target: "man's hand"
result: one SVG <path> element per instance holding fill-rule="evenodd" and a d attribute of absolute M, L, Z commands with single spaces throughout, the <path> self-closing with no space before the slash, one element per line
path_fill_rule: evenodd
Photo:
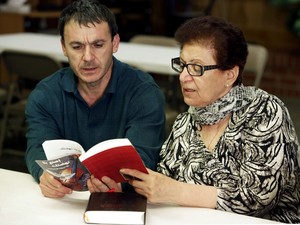
<path fill-rule="evenodd" d="M 122 191 L 121 184 L 116 182 L 108 177 L 105 176 L 100 180 L 96 178 L 92 175 L 90 179 L 88 180 L 87 184 L 90 192 L 106 192 L 111 191 L 120 192 Z"/>
<path fill-rule="evenodd" d="M 45 197 L 56 198 L 61 198 L 65 196 L 67 194 L 71 194 L 73 190 L 63 185 L 56 179 L 50 174 L 44 171 L 40 178 L 40 183 L 39 185 L 42 193 Z"/>

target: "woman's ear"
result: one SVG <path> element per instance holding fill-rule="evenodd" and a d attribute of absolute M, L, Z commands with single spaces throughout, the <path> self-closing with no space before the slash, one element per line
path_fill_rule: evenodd
<path fill-rule="evenodd" d="M 227 70 L 226 77 L 226 85 L 231 86 L 232 86 L 237 79 L 239 74 L 239 68 L 240 67 L 236 66 L 231 69 Z"/>

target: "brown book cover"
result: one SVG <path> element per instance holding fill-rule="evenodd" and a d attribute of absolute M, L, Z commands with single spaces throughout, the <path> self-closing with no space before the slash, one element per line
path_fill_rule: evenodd
<path fill-rule="evenodd" d="M 114 192 L 98 192 L 94 193 L 91 193 L 86 210 L 84 214 L 84 221 L 87 223 L 110 224 L 129 224 L 133 225 L 137 224 L 144 225 L 146 220 L 147 199 L 143 196 L 136 193 Z"/>

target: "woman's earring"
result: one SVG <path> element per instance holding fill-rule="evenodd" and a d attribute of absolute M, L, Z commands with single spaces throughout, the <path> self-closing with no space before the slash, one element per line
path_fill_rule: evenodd
<path fill-rule="evenodd" d="M 229 87 L 230 85 L 229 84 L 225 84 L 225 87 Z"/>

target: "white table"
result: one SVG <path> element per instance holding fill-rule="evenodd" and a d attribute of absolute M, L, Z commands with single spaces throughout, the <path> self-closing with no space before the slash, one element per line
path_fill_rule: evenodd
<path fill-rule="evenodd" d="M 83 220 L 83 214 L 87 204 L 87 200 L 89 196 L 88 192 L 78 194 L 76 193 L 62 199 L 53 199 L 42 196 L 38 185 L 29 174 L 2 169 L 0 169 L 0 178 L 1 182 L 0 189 L 0 223 L 4 225 L 22 225 L 26 224 L 35 225 L 66 225 L 70 224 L 75 225 L 85 224 Z M 184 207 L 163 205 L 158 205 L 148 204 L 146 219 L 146 225 L 167 225 L 212 224 L 267 224 L 276 223 L 273 221 L 260 219 L 253 217 L 246 216 L 210 209 Z"/>
<path fill-rule="evenodd" d="M 177 75 L 171 68 L 171 58 L 178 57 L 180 52 L 179 48 L 175 47 L 167 47 L 151 45 L 130 43 L 125 42 L 121 42 L 119 48 L 118 52 L 114 54 L 118 59 L 122 61 L 138 68 L 147 72 L 154 73 L 164 74 L 169 75 Z M 41 53 L 49 55 L 53 57 L 62 62 L 67 62 L 67 58 L 63 54 L 60 44 L 60 36 L 56 35 L 36 33 L 15 33 L 13 34 L 6 34 L 0 35 L 0 53 L 5 49 L 10 49 L 30 52 L 37 53 Z"/>

